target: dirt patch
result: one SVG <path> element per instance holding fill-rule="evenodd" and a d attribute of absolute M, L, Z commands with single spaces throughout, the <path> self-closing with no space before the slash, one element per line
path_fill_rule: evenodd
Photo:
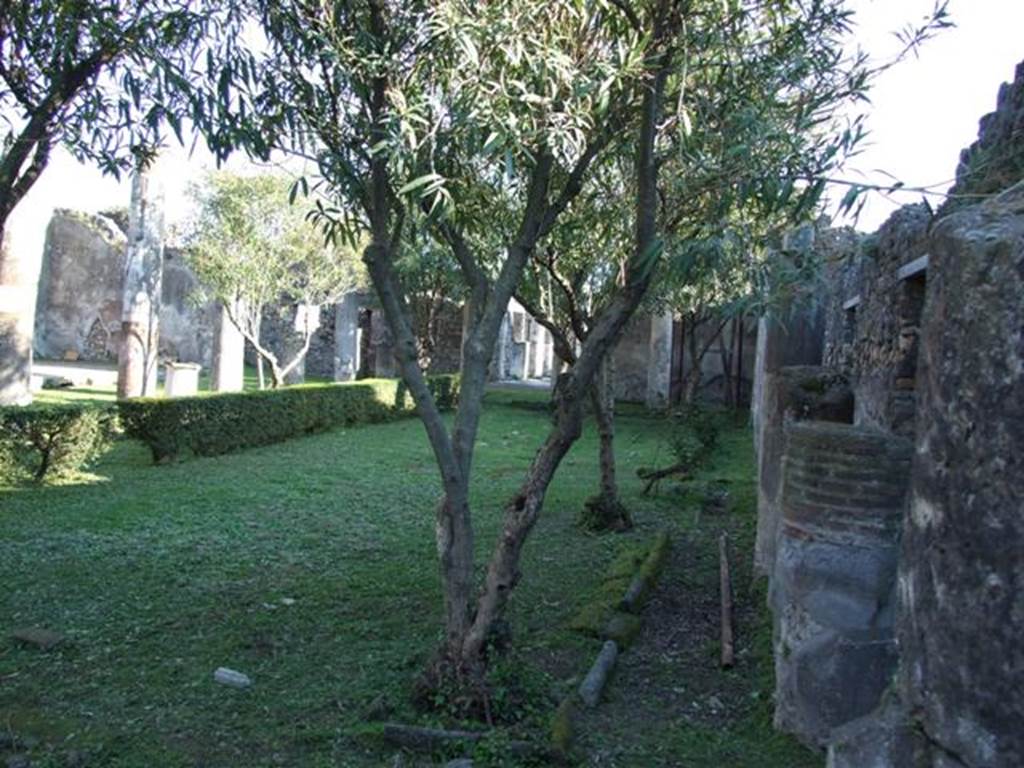
<path fill-rule="evenodd" d="M 656 590 L 644 612 L 644 629 L 637 643 L 620 658 L 615 677 L 601 706 L 579 718 L 578 750 L 585 766 L 627 766 L 652 765 L 678 766 L 699 765 L 676 755 L 656 755 L 659 737 L 688 726 L 698 729 L 728 730 L 739 726 L 763 692 L 756 687 L 760 671 L 751 646 L 761 614 L 749 587 L 749 548 L 732 546 L 730 555 L 735 586 L 736 667 L 726 672 L 719 667 L 720 627 L 717 538 L 720 532 L 732 528 L 729 517 L 705 517 L 695 529 L 673 531 L 674 546 Z"/>

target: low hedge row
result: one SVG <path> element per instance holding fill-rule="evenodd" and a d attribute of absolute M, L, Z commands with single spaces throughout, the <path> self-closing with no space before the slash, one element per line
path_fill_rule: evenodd
<path fill-rule="evenodd" d="M 127 436 L 141 440 L 150 448 L 155 462 L 165 462 L 187 454 L 210 456 L 245 448 L 268 444 L 337 427 L 387 421 L 414 412 L 414 404 L 404 385 L 399 380 L 362 380 L 357 382 L 300 386 L 252 392 L 216 394 L 170 399 L 144 398 L 124 401 L 119 404 L 122 423 Z M 452 409 L 458 402 L 459 380 L 458 375 L 430 376 L 428 382 L 442 410 Z"/>
<path fill-rule="evenodd" d="M 40 404 L 28 406 L 0 408 L 0 481 L 13 484 L 28 482 L 40 483 L 72 477 L 101 455 L 110 446 L 116 426 L 116 412 L 111 408 L 88 403 Z"/>

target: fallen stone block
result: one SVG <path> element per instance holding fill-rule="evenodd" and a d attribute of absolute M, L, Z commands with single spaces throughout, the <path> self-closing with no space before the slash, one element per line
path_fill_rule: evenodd
<path fill-rule="evenodd" d="M 596 707 L 600 700 L 601 696 L 618 656 L 618 646 L 614 641 L 608 640 L 604 644 L 596 660 L 578 690 L 580 698 L 587 707 L 592 708 Z"/>
<path fill-rule="evenodd" d="M 251 679 L 246 675 L 240 672 L 224 667 L 219 667 L 214 674 L 214 679 L 217 683 L 231 687 L 241 689 L 249 688 L 252 684 Z"/>
<path fill-rule="evenodd" d="M 64 635 L 58 632 L 38 627 L 16 628 L 10 635 L 13 640 L 24 645 L 32 646 L 44 651 L 49 651 L 62 643 L 67 639 Z"/>

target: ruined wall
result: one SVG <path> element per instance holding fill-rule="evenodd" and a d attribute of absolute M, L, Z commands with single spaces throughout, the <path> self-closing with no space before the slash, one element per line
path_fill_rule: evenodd
<path fill-rule="evenodd" d="M 931 243 L 933 265 L 929 272 L 928 314 L 922 345 L 922 385 L 913 484 L 903 538 L 900 632 L 903 696 L 935 754 L 955 756 L 948 764 L 992 768 L 1024 765 L 1024 570 L 1024 487 L 1024 228 L 1024 183 L 998 199 L 947 218 L 938 225 Z"/>
<path fill-rule="evenodd" d="M 321 306 L 320 313 L 319 326 L 314 333 L 305 363 L 305 372 L 307 377 L 313 377 L 329 379 L 334 379 L 334 363 L 336 343 L 335 333 L 336 321 L 336 304 Z"/>
<path fill-rule="evenodd" d="M 923 258 L 927 252 L 927 237 L 932 215 L 925 205 L 912 205 L 897 210 L 876 234 L 864 238 L 859 246 L 829 267 L 828 309 L 826 315 L 825 364 L 849 376 L 856 398 L 856 423 L 887 430 L 906 437 L 913 434 L 919 324 L 924 305 L 925 275 Z M 918 271 L 908 274 L 916 265 L 922 265 Z"/>
<path fill-rule="evenodd" d="M 127 236 L 115 220 L 106 216 L 58 209 L 48 225 L 37 299 L 34 348 L 37 356 L 44 359 L 74 359 L 97 362 L 116 362 L 121 335 L 121 296 Z M 178 249 L 167 248 L 161 293 L 159 354 L 162 358 L 210 365 L 215 314 L 212 305 L 200 305 L 195 302 L 197 282 Z"/>
<path fill-rule="evenodd" d="M 974 205 L 978 198 L 956 198 L 943 207 L 935 222 L 921 209 L 903 209 L 882 229 L 860 288 L 869 310 L 857 307 L 858 339 L 849 358 L 859 380 L 858 418 L 889 424 L 893 432 L 912 432 L 915 442 L 909 495 L 903 511 L 896 622 L 900 659 L 895 682 L 874 712 L 832 731 L 828 768 L 1007 768 L 1024 764 L 1024 693 L 1020 684 L 1024 661 L 1024 590 L 1021 554 L 1024 550 L 1024 459 L 1024 174 L 1024 66 L 1020 66 L 1013 84 L 1001 88 L 998 111 L 982 120 L 980 140 L 963 154 L 955 192 L 991 194 L 1016 181 L 1013 187 Z M 833 338 L 829 346 L 839 361 L 847 354 Z M 871 305 L 872 292 L 883 300 Z"/>
<path fill-rule="evenodd" d="M 648 361 L 650 356 L 651 336 L 651 317 L 647 314 L 636 314 L 627 324 L 613 353 L 615 377 L 615 397 L 620 400 L 634 402 L 644 402 L 647 394 L 648 382 Z"/>
<path fill-rule="evenodd" d="M 106 217 L 62 209 L 57 209 L 47 227 L 36 309 L 34 345 L 36 355 L 41 358 L 65 358 L 107 362 L 116 361 L 121 332 L 121 283 L 127 237 L 115 222 Z"/>
<path fill-rule="evenodd" d="M 198 297 L 200 288 L 197 278 L 187 264 L 182 249 L 168 247 L 165 251 L 160 316 L 160 357 L 164 360 L 199 363 L 209 370 L 212 361 L 213 339 L 216 322 L 217 309 L 214 303 L 201 302 Z"/>
<path fill-rule="evenodd" d="M 1016 69 L 1014 82 L 1003 84 L 998 93 L 996 110 L 980 120 L 978 141 L 962 152 L 956 174 L 956 183 L 950 190 L 950 198 L 940 211 L 944 215 L 976 202 L 969 196 L 993 194 L 1006 189 L 1024 179 L 1024 61 Z"/>

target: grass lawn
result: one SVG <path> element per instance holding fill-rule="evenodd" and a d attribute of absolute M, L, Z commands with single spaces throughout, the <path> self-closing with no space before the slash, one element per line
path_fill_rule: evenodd
<path fill-rule="evenodd" d="M 230 455 L 153 467 L 142 445 L 122 442 L 80 484 L 0 492 L 0 757 L 27 750 L 36 766 L 65 766 L 77 751 L 87 766 L 392 766 L 395 754 L 365 735 L 367 718 L 452 725 L 441 716 L 417 714 L 408 701 L 412 681 L 439 640 L 440 606 L 432 518 L 438 487 L 432 456 L 418 420 L 342 430 Z M 525 554 L 524 577 L 512 601 L 513 650 L 496 670 L 496 713 L 515 723 L 508 732 L 516 738 L 543 737 L 556 702 L 579 681 L 599 644 L 566 628 L 616 554 L 668 527 L 674 535 L 673 557 L 651 605 L 642 640 L 623 657 L 606 704 L 580 720 L 579 765 L 798 768 L 823 761 L 770 729 L 770 663 L 760 590 L 751 587 L 750 563 L 754 520 L 751 439 L 744 426 L 730 429 L 702 481 L 721 480 L 732 493 L 729 512 L 699 514 L 699 494 L 664 485 L 658 497 L 644 498 L 634 469 L 666 462 L 666 421 L 627 409 L 618 426 L 623 495 L 638 525 L 631 534 L 592 536 L 574 527 L 576 512 L 597 484 L 596 436 L 590 426 L 559 472 Z M 547 427 L 541 393 L 500 391 L 489 394 L 477 455 L 473 495 L 479 560 L 484 562 L 498 528 L 501 504 L 514 490 Z M 717 535 L 731 530 L 738 606 L 738 666 L 727 674 L 717 670 Z M 6 639 L 11 629 L 37 625 L 65 633 L 68 642 L 47 653 Z M 254 680 L 248 691 L 215 685 L 212 672 L 222 665 L 243 671 Z M 476 765 L 516 765 L 493 756 Z M 483 750 L 501 756 L 497 741 Z"/>
<path fill-rule="evenodd" d="M 43 403 L 57 403 L 87 401 L 100 403 L 116 401 L 116 386 L 86 386 L 63 389 L 42 389 L 33 393 L 34 402 Z M 259 382 L 257 368 L 247 365 L 244 370 L 243 385 L 245 391 L 259 390 Z M 198 389 L 200 393 L 212 392 L 209 370 L 204 368 L 199 375 Z M 309 376 L 304 380 L 308 383 L 329 383 L 332 379 L 315 376 Z M 157 396 L 162 396 L 164 389 L 162 377 L 157 386 Z M 52 365 L 74 365 L 58 361 L 43 361 Z M 265 378 L 266 387 L 270 385 L 269 371 Z M 116 371 L 116 365 L 107 365 L 110 369 Z"/>

